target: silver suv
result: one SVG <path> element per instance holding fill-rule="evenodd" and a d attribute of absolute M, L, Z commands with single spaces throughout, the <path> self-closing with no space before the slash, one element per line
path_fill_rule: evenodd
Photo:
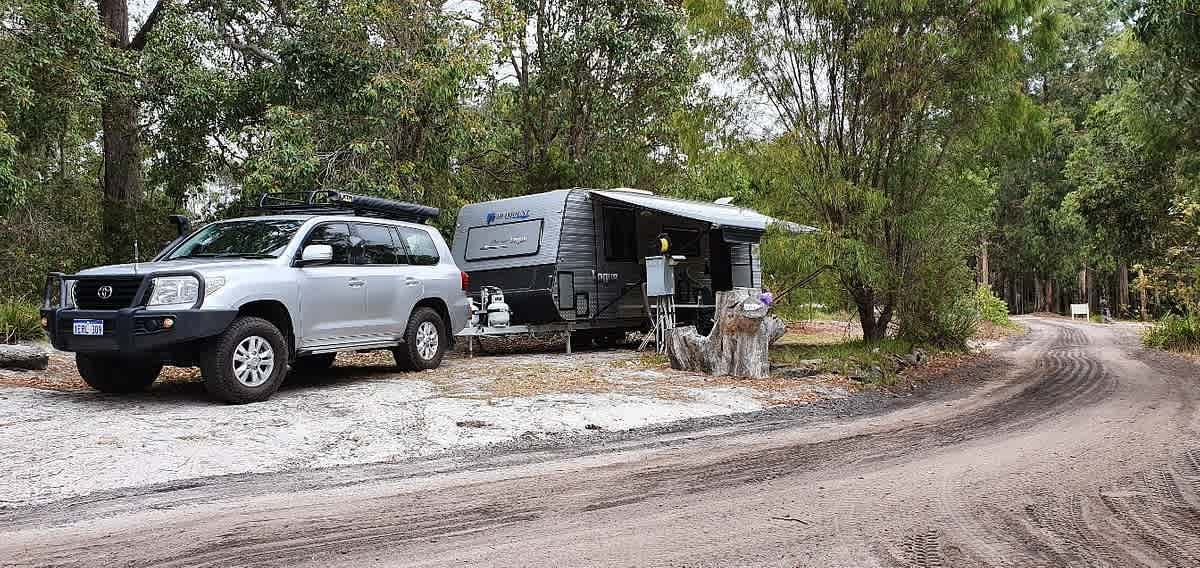
<path fill-rule="evenodd" d="M 242 403 L 266 400 L 277 390 L 288 370 L 312 372 L 328 369 L 339 351 L 390 349 L 402 370 L 422 370 L 437 367 L 456 332 L 464 328 L 469 317 L 466 276 L 456 267 L 446 243 L 436 229 L 422 224 L 364 215 L 359 209 L 329 214 L 307 212 L 242 218 L 212 223 L 173 242 L 150 263 L 104 266 L 70 275 L 52 274 L 48 279 L 43 321 L 56 348 L 76 352 L 77 369 L 90 386 L 106 393 L 142 390 L 155 381 L 163 365 L 200 366 L 207 391 L 222 401 Z M 335 193 L 333 200 L 356 198 Z"/>

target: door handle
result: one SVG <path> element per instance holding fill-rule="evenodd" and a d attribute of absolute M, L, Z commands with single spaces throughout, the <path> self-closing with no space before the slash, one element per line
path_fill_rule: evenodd
<path fill-rule="evenodd" d="M 352 288 L 358 288 L 364 286 L 365 282 L 363 280 L 356 278 L 352 278 L 348 281 L 347 285 Z"/>
<path fill-rule="evenodd" d="M 405 278 L 405 284 L 408 286 L 415 286 L 420 285 L 420 280 L 416 278 L 410 276 Z"/>

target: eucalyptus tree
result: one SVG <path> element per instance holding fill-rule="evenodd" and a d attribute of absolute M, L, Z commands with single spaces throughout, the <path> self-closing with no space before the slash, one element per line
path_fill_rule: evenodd
<path fill-rule="evenodd" d="M 655 187 L 666 181 L 660 164 L 666 163 L 668 172 L 676 147 L 671 119 L 684 108 L 699 76 L 688 48 L 685 14 L 679 5 L 658 0 L 538 0 L 511 2 L 484 2 L 485 12 L 494 28 L 509 30 L 499 38 L 500 68 L 485 108 L 506 132 L 493 167 L 508 179 L 522 178 L 528 192 L 576 185 L 646 185 Z"/>
<path fill-rule="evenodd" d="M 891 2 L 845 0 L 734 0 L 720 41 L 735 65 L 736 76 L 769 102 L 781 131 L 776 141 L 787 147 L 773 161 L 779 196 L 791 215 L 827 229 L 830 254 L 845 291 L 856 303 L 865 338 L 879 340 L 922 276 L 941 276 L 932 266 L 952 266 L 944 260 L 970 249 L 972 220 L 987 203 L 993 184 L 965 181 L 961 157 L 970 155 L 970 138 L 998 105 L 1015 96 L 1012 77 L 1023 57 L 1017 38 L 1027 33 L 1046 40 L 1053 24 L 1041 1 L 906 0 Z M 935 294 L 953 295 L 969 286 L 969 278 L 942 282 Z M 937 308 L 922 299 L 902 319 L 915 322 Z"/>

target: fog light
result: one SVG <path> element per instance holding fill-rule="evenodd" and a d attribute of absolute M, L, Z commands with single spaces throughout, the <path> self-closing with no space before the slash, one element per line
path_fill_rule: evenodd
<path fill-rule="evenodd" d="M 42 327 L 47 329 L 49 325 L 49 321 L 47 317 L 42 317 L 40 321 Z"/>
<path fill-rule="evenodd" d="M 171 329 L 175 322 L 173 318 L 168 317 L 163 319 L 162 325 L 164 329 Z"/>

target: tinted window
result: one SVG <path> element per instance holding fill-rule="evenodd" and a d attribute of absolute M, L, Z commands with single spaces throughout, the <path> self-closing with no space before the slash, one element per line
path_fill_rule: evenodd
<path fill-rule="evenodd" d="M 355 231 L 358 237 L 362 239 L 360 247 L 356 248 L 353 260 L 355 264 L 386 265 L 398 264 L 403 253 L 397 250 L 397 246 L 392 237 L 392 232 L 389 227 L 385 226 L 369 224 L 355 224 Z"/>
<path fill-rule="evenodd" d="M 252 221 L 234 221 L 210 224 L 190 237 L 167 256 L 165 260 L 194 257 L 277 257 L 288 244 L 303 221 L 291 220 L 254 220 Z"/>
<path fill-rule="evenodd" d="M 636 253 L 636 214 L 632 209 L 605 207 L 603 213 L 605 220 L 605 226 L 606 260 L 634 260 Z"/>
<path fill-rule="evenodd" d="M 350 264 L 350 254 L 352 246 L 352 237 L 348 225 L 343 223 L 330 223 L 320 225 L 311 231 L 303 246 L 318 244 L 330 245 L 333 250 L 332 264 Z"/>
<path fill-rule="evenodd" d="M 700 256 L 700 245 L 701 235 L 700 231 L 694 229 L 674 228 L 665 228 L 663 232 L 669 237 L 671 244 L 671 249 L 670 254 L 682 255 L 690 257 L 696 257 Z M 656 248 L 651 254 L 661 254 Z"/>
<path fill-rule="evenodd" d="M 434 265 L 438 263 L 439 259 L 437 248 L 433 240 L 425 230 L 402 227 L 397 228 L 407 250 L 409 264 L 418 265 Z"/>

